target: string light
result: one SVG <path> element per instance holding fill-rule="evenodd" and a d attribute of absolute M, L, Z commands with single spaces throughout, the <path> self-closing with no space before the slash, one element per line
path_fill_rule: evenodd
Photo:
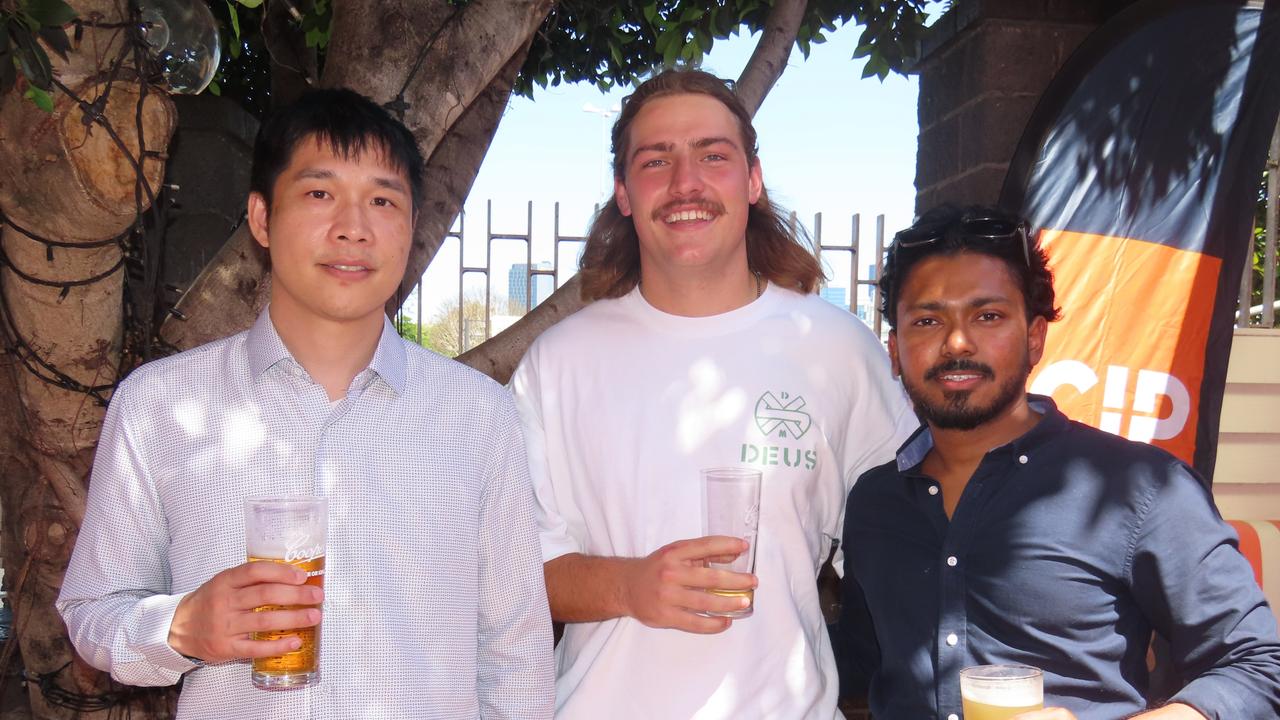
<path fill-rule="evenodd" d="M 217 25 L 206 3 L 190 0 L 139 0 L 138 7 L 142 23 L 141 33 L 172 93 L 198 94 L 210 84 L 219 65 L 221 52 Z"/>

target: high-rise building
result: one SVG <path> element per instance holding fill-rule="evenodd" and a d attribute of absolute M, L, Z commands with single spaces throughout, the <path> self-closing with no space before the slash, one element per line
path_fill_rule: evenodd
<path fill-rule="evenodd" d="M 847 288 L 832 286 L 823 286 L 819 293 L 820 297 L 830 303 L 843 309 L 849 309 L 848 301 Z"/>
<path fill-rule="evenodd" d="M 529 265 L 525 263 L 512 264 L 508 274 L 508 297 L 513 307 L 524 308 L 529 285 L 530 273 Z M 549 275 L 535 275 L 533 279 L 533 289 L 530 308 L 535 307 L 551 295 L 554 290 L 554 278 Z M 537 270 L 552 270 L 550 262 L 540 262 L 533 267 Z"/>
<path fill-rule="evenodd" d="M 860 282 L 855 296 L 856 300 L 856 316 L 870 323 L 876 311 L 876 286 L 872 284 L 865 284 Z M 876 264 L 866 265 L 865 280 L 876 281 Z"/>

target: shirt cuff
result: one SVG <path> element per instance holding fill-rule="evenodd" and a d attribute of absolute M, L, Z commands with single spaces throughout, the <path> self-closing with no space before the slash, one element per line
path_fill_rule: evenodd
<path fill-rule="evenodd" d="M 203 665 L 183 655 L 168 644 L 168 637 L 177 606 L 187 593 L 171 595 L 156 595 L 146 598 L 139 602 L 137 609 L 140 621 L 137 626 L 136 635 L 130 639 L 131 649 L 162 672 L 166 671 L 180 675 Z"/>

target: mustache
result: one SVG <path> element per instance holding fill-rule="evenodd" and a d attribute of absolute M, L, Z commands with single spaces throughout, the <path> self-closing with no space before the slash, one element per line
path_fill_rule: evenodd
<path fill-rule="evenodd" d="M 972 360 L 960 358 L 942 362 L 929 370 L 925 375 L 925 380 L 935 380 L 943 374 L 962 372 L 978 373 L 988 378 L 994 378 L 994 372 L 990 366 Z"/>
<path fill-rule="evenodd" d="M 699 199 L 695 200 L 674 200 L 664 204 L 652 212 L 652 220 L 659 221 L 679 209 L 699 209 L 707 211 L 714 215 L 721 215 L 726 211 L 722 203 L 708 199 Z"/>

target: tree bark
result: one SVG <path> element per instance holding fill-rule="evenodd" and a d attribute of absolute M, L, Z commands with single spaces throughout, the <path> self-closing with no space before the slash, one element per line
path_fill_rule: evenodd
<path fill-rule="evenodd" d="M 403 118 L 427 157 L 431 155 L 451 128 L 508 63 L 527 44 L 553 4 L 551 0 L 474 0 L 459 8 L 441 2 L 425 4 L 417 0 L 383 0 L 375 4 L 336 3 L 331 43 L 322 85 L 352 87 L 381 103 L 394 99 L 402 87 L 410 109 Z M 422 22 L 424 14 L 435 22 Z"/>
<path fill-rule="evenodd" d="M 542 331 L 585 306 L 576 275 L 543 302 L 506 330 L 456 359 L 506 384 L 529 345 Z M 765 31 L 735 86 L 735 91 L 753 116 L 782 74 L 807 4 L 807 0 L 777 0 L 767 20 Z"/>
<path fill-rule="evenodd" d="M 792 49 L 796 42 L 797 33 L 807 9 L 808 0 L 776 0 L 766 22 L 762 35 L 735 86 L 736 93 L 753 116 L 784 71 Z"/>
<path fill-rule="evenodd" d="M 424 195 L 416 223 L 413 242 L 407 268 L 398 291 L 388 304 L 388 314 L 394 314 L 417 283 L 442 244 L 445 237 L 457 217 L 474 182 L 510 98 L 513 84 L 528 47 L 526 42 L 464 113 L 428 159 L 426 165 Z"/>
<path fill-rule="evenodd" d="M 121 247 L 110 240 L 130 228 L 138 214 L 135 193 L 138 163 L 150 188 L 158 188 L 165 170 L 161 157 L 139 153 L 139 125 L 148 150 L 166 150 L 175 122 L 174 108 L 164 93 L 150 92 L 143 103 L 134 72 L 127 66 L 118 73 L 102 112 L 116 137 L 100 124 L 89 122 L 75 101 L 55 89 L 53 113 L 44 113 L 22 98 L 21 88 L 0 98 L 0 207 L 10 222 L 0 230 L 0 245 L 7 260 L 0 277 L 5 335 L 14 352 L 0 369 L 0 391 L 10 400 L 3 406 L 6 447 L 0 449 L 4 481 L 0 497 L 6 519 L 3 547 L 18 646 L 26 671 L 39 675 L 67 668 L 57 676 L 60 689 L 95 695 L 108 690 L 109 678 L 77 661 L 53 605 L 83 515 L 88 471 L 104 413 L 103 407 L 69 385 L 108 386 L 116 380 L 123 338 L 123 271 Z M 72 92 L 89 102 L 105 93 L 101 64 L 115 58 L 125 38 L 122 30 L 87 28 L 79 51 L 52 58 L 55 75 Z M 104 717 L 102 713 L 78 713 L 48 702 L 37 683 L 27 683 L 33 713 L 36 718 Z M 126 705 L 135 717 L 146 717 L 158 706 L 165 715 L 170 705 L 165 694 L 148 693 Z M 72 2 L 82 18 L 96 14 L 108 22 L 121 19 L 116 2 Z M 48 384 L 20 364 L 19 359 L 61 378 L 59 385 Z"/>

